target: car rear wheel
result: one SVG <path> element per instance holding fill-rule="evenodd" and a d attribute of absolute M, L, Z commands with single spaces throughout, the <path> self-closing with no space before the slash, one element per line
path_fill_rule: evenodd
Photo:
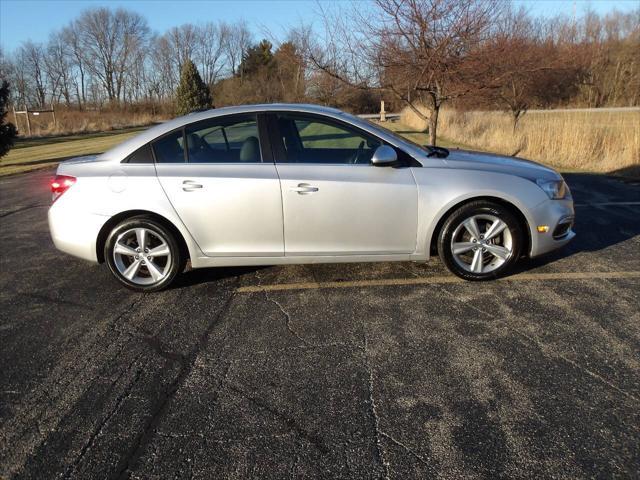
<path fill-rule="evenodd" d="M 147 292 L 159 291 L 167 287 L 181 270 L 182 260 L 179 246 L 173 234 L 163 225 L 151 218 L 144 216 L 138 216 L 125 220 L 116 226 L 110 233 L 105 245 L 105 258 L 111 271 L 118 281 L 132 290 Z"/>
<path fill-rule="evenodd" d="M 441 230 L 438 243 L 439 256 L 451 272 L 466 280 L 486 280 L 496 278 L 508 272 L 517 261 L 521 254 L 524 235 L 521 224 L 508 208 L 492 201 L 474 201 L 462 206 L 452 213 L 445 222 Z"/>

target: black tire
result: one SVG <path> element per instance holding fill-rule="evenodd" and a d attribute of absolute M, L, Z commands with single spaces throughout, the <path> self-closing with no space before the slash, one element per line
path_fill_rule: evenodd
<path fill-rule="evenodd" d="M 184 259 L 176 235 L 161 223 L 149 216 L 142 215 L 129 218 L 124 220 L 113 228 L 105 242 L 104 257 L 111 272 L 118 281 L 129 289 L 140 292 L 155 292 L 167 288 L 175 278 L 177 274 L 184 270 Z M 128 279 L 120 272 L 114 254 L 115 243 L 122 234 L 136 228 L 142 228 L 152 233 L 151 238 L 157 239 L 162 238 L 168 247 L 170 254 L 163 266 L 163 278 L 159 281 L 143 285 Z M 147 267 L 141 267 L 143 276 Z"/>
<path fill-rule="evenodd" d="M 438 252 L 441 259 L 450 271 L 459 277 L 467 280 L 476 281 L 491 280 L 504 275 L 511 270 L 520 257 L 524 242 L 524 235 L 523 226 L 509 208 L 495 202 L 483 200 L 478 200 L 466 204 L 453 211 L 445 221 L 440 231 L 438 239 Z M 452 249 L 452 239 L 453 235 L 465 234 L 470 237 L 467 242 L 478 242 L 468 232 L 464 232 L 462 225 L 466 220 L 478 215 L 495 217 L 501 220 L 506 224 L 506 229 L 495 238 L 505 239 L 510 234 L 511 253 L 498 267 L 488 263 L 487 267 L 490 271 L 478 273 L 464 268 L 461 264 L 460 256 L 455 258 Z M 481 257 L 486 259 L 485 254 L 492 262 L 499 264 L 499 258 L 484 252 Z M 475 247 L 474 251 L 467 254 L 472 256 L 479 247 Z M 492 242 L 500 240 L 491 240 L 489 246 L 493 247 Z M 480 233 L 483 233 L 482 226 L 480 226 Z"/>

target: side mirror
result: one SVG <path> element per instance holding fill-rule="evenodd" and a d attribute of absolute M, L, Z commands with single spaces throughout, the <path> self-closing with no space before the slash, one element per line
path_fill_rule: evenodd
<path fill-rule="evenodd" d="M 396 152 L 393 148 L 387 145 L 380 145 L 375 151 L 372 157 L 371 161 L 372 165 L 381 167 L 386 166 L 393 166 L 398 160 Z"/>

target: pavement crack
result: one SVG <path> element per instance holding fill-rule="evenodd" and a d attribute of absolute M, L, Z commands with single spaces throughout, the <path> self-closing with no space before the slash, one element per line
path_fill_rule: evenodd
<path fill-rule="evenodd" d="M 598 374 L 581 365 L 562 354 L 554 351 L 548 346 L 543 343 L 512 326 L 510 326 L 516 333 L 535 345 L 544 355 L 557 357 L 598 381 L 604 384 L 630 399 L 636 402 L 640 402 L 639 398 L 632 394 L 627 392 L 614 384 L 610 381 Z"/>
<path fill-rule="evenodd" d="M 300 335 L 291 325 L 291 316 L 278 301 L 270 297 L 266 289 L 264 292 L 266 300 L 276 305 L 285 317 L 285 324 L 287 328 L 290 333 L 301 341 L 308 346 L 312 346 L 313 344 Z"/>
<path fill-rule="evenodd" d="M 583 366 L 535 338 L 527 334 L 505 320 L 497 320 L 514 331 L 514 332 L 534 345 L 546 356 L 550 356 L 558 358 L 569 364 L 596 380 L 604 384 L 632 400 L 636 402 L 640 402 L 640 398 L 622 389 L 604 377 L 594 372 Z M 468 302 L 465 305 L 495 321 L 496 317 L 492 313 L 482 309 Z M 452 297 L 457 298 L 454 294 L 445 289 L 442 290 Z"/>
<path fill-rule="evenodd" d="M 302 426 L 293 418 L 280 411 L 266 401 L 245 391 L 241 387 L 230 382 L 226 382 L 226 387 L 231 391 L 239 395 L 260 408 L 272 414 L 284 422 L 290 430 L 311 443 L 323 454 L 327 455 L 330 451 L 321 436 L 315 432 L 309 431 Z"/>
<path fill-rule="evenodd" d="M 373 423 L 376 439 L 376 450 L 378 458 L 384 469 L 385 475 L 385 480 L 390 478 L 389 464 L 385 458 L 384 448 L 381 442 L 381 438 L 384 434 L 381 432 L 380 425 L 380 421 L 374 396 L 374 382 L 373 371 L 369 362 L 368 349 L 368 341 L 363 324 L 364 348 L 364 360 L 365 366 L 368 376 L 368 399 L 370 406 L 370 411 L 373 418 Z"/>
<path fill-rule="evenodd" d="M 433 468 L 430 464 L 411 448 L 402 442 L 396 439 L 392 436 L 382 431 L 381 430 L 380 435 L 386 438 L 407 452 L 415 458 L 421 463 L 430 468 Z"/>
<path fill-rule="evenodd" d="M 274 304 L 278 307 L 281 312 L 285 317 L 285 324 L 290 333 L 301 341 L 308 346 L 314 345 L 313 344 L 300 335 L 291 325 L 291 316 L 279 302 L 270 296 L 267 290 L 264 290 L 265 299 L 269 302 Z M 260 275 L 256 271 L 256 276 L 258 280 L 258 286 L 262 286 L 262 279 Z"/>
<path fill-rule="evenodd" d="M 112 330 L 117 330 L 119 320 L 120 320 L 126 316 L 130 313 L 147 297 L 148 293 L 143 293 L 138 296 L 118 315 L 112 320 Z"/>

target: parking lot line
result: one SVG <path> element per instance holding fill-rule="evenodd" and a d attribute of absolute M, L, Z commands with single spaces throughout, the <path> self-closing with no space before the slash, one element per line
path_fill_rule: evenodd
<path fill-rule="evenodd" d="M 619 202 L 614 201 L 610 202 L 588 203 L 578 203 L 574 204 L 574 207 L 588 207 L 609 206 L 640 206 L 640 202 L 629 202 L 621 201 Z"/>
<path fill-rule="evenodd" d="M 261 285 L 244 286 L 237 289 L 237 293 L 248 293 L 277 291 L 323 289 L 352 288 L 363 287 L 415 285 L 467 283 L 463 280 L 453 276 L 435 276 L 431 277 L 401 278 L 342 281 L 314 282 L 307 282 Z M 615 272 L 565 272 L 543 273 L 521 273 L 496 280 L 502 282 L 568 280 L 609 279 L 632 278 L 640 278 L 640 271 L 619 271 Z"/>

